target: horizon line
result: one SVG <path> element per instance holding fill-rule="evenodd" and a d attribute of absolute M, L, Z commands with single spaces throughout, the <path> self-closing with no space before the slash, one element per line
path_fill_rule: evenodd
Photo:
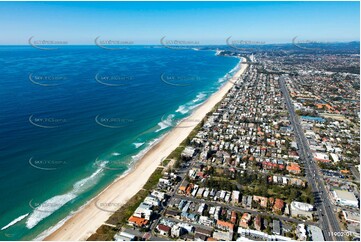
<path fill-rule="evenodd" d="M 360 42 L 360 40 L 351 40 L 349 41 L 321 41 L 299 42 L 301 43 L 295 42 L 276 42 L 272 43 L 254 44 L 236 44 L 234 45 L 241 46 L 262 46 L 273 45 L 302 44 L 306 45 L 313 44 L 321 44 L 325 45 L 330 44 L 344 44 L 356 42 Z M 133 44 L 104 44 L 104 46 L 164 46 L 164 44 L 160 43 L 143 43 L 135 44 L 131 43 Z M 90 43 L 73 43 L 71 44 L 65 43 L 61 44 L 42 44 L 42 46 L 97 46 L 96 42 L 92 44 Z M 204 43 L 206 44 L 170 44 L 170 46 L 223 46 L 230 46 L 226 43 L 218 44 L 211 44 Z M 0 46 L 32 46 L 29 44 L 1 44 L 0 42 Z"/>

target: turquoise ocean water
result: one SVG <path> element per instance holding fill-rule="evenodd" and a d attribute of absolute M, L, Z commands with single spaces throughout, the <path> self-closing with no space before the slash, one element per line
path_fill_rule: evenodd
<path fill-rule="evenodd" d="M 0 240 L 13 240 L 34 239 L 69 216 L 118 177 L 126 172 L 149 147 L 203 102 L 223 84 L 240 61 L 235 58 L 215 56 L 214 51 L 177 50 L 141 46 L 115 51 L 104 50 L 95 46 L 69 46 L 50 51 L 39 50 L 28 46 L 2 46 L 0 50 L 0 189 L 1 196 L 0 217 Z"/>

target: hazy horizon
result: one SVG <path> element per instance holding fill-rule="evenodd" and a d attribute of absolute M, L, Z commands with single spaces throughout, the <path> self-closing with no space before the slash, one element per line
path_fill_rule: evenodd
<path fill-rule="evenodd" d="M 38 40 L 65 41 L 70 45 L 94 45 L 94 39 L 99 36 L 104 40 L 132 41 L 134 44 L 149 45 L 159 44 L 161 38 L 165 36 L 170 40 L 196 41 L 207 46 L 213 44 L 220 45 L 225 44 L 226 39 L 231 36 L 238 41 L 264 42 L 268 44 L 279 43 L 291 43 L 294 36 L 305 42 L 342 42 L 359 41 L 360 2 L 0 2 L 0 26 L 2 30 L 0 45 L 27 45 L 30 37 Z"/>

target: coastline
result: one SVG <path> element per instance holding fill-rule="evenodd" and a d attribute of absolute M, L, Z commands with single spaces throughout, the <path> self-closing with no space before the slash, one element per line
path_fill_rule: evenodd
<path fill-rule="evenodd" d="M 175 127 L 170 131 L 148 150 L 144 155 L 130 170 L 127 174 L 123 175 L 117 179 L 75 213 L 58 228 L 43 240 L 70 240 L 72 241 L 85 240 L 97 230 L 101 225 L 105 223 L 112 213 L 97 208 L 95 202 L 124 204 L 138 192 L 146 183 L 151 175 L 161 163 L 161 159 L 167 156 L 176 149 L 183 140 L 186 139 L 191 132 L 196 126 L 213 108 L 227 93 L 234 85 L 232 81 L 228 80 L 218 91 L 214 93 L 203 103 L 192 112 L 190 116 L 184 119 Z M 230 79 L 235 80 L 245 72 L 247 65 L 241 62 L 238 69 Z M 195 124 L 189 125 L 190 122 Z M 244 60 L 243 56 L 241 59 Z"/>

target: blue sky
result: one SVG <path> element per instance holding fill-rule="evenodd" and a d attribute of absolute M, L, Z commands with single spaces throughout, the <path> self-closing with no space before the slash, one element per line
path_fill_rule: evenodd
<path fill-rule="evenodd" d="M 360 7 L 359 2 L 152 2 L 19 2 L 0 2 L 0 44 L 26 44 L 31 35 L 38 39 L 61 41 L 66 41 L 70 44 L 93 44 L 96 37 L 100 35 L 102 39 L 132 41 L 136 44 L 159 43 L 160 38 L 166 35 L 168 39 L 173 39 L 197 41 L 203 44 L 225 44 L 225 39 L 230 36 L 234 39 L 248 41 L 260 41 L 268 43 L 291 42 L 293 37 L 298 36 L 299 40 L 320 41 L 346 41 L 359 40 L 360 32 L 359 16 Z"/>

